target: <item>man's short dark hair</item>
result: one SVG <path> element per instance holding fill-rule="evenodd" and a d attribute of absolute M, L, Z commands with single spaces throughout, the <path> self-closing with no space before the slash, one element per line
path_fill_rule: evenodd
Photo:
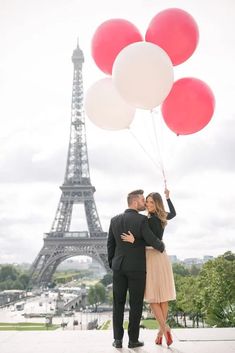
<path fill-rule="evenodd" d="M 132 203 L 134 199 L 139 197 L 139 196 L 144 194 L 144 191 L 141 189 L 137 189 L 139 190 L 135 190 L 129 193 L 127 197 L 127 200 L 128 206 Z"/>

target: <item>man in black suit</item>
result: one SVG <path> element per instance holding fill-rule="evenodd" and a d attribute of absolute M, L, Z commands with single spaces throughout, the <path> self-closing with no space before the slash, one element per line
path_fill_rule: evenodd
<path fill-rule="evenodd" d="M 143 302 L 145 286 L 146 272 L 145 245 L 149 245 L 162 252 L 164 251 L 164 243 L 158 239 L 150 229 L 148 225 L 148 221 L 147 217 L 137 212 L 145 210 L 145 199 L 143 195 L 143 190 L 137 190 L 128 194 L 127 200 L 128 204 L 128 209 L 123 213 L 112 218 L 110 225 L 107 244 L 109 266 L 113 271 L 113 327 L 114 339 L 113 346 L 117 348 L 122 348 L 122 341 L 124 333 L 123 325 L 124 313 L 124 309 L 126 300 L 127 290 L 129 291 L 129 302 L 130 306 L 128 331 L 129 339 L 128 348 L 142 347 L 144 343 L 139 341 L 139 326 L 142 314 Z M 122 233 L 128 233 L 130 230 L 135 236 L 135 241 L 133 244 L 123 241 L 121 238 Z"/>

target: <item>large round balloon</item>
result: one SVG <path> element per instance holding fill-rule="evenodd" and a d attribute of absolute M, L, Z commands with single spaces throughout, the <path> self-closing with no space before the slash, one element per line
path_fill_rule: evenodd
<path fill-rule="evenodd" d="M 126 103 L 123 99 L 119 94 L 113 84 L 111 78 L 104 78 L 94 83 L 88 90 L 86 94 L 85 101 L 85 110 L 87 115 L 92 122 L 99 127 L 104 129 L 111 130 L 118 130 L 128 128 L 132 121 L 134 117 L 135 112 L 135 108 Z"/>
<path fill-rule="evenodd" d="M 145 37 L 146 41 L 154 43 L 158 45 L 165 50 L 168 54 L 172 61 L 173 65 L 177 65 L 180 64 L 186 60 L 192 55 L 196 48 L 198 43 L 199 36 L 199 32 L 197 24 L 194 19 L 190 14 L 183 10 L 176 8 L 171 8 L 162 11 L 157 14 L 151 21 L 148 27 Z"/>
<path fill-rule="evenodd" d="M 173 84 L 173 67 L 170 59 L 163 49 L 154 44 L 145 42 L 141 42 L 131 44 L 123 49 L 118 55 L 113 66 L 113 73 L 112 75 L 114 84 L 121 96 L 129 103 L 138 108 L 147 109 L 151 109 L 161 104 L 168 94 Z"/>
<path fill-rule="evenodd" d="M 108 74 L 112 74 L 112 69 L 113 63 L 116 57 L 121 50 L 128 45 L 135 42 L 142 41 L 143 37 L 135 25 L 128 21 L 123 19 L 112 19 L 102 23 L 97 29 L 93 37 L 91 47 L 92 52 L 92 56 L 97 65 L 104 73 Z"/>
<path fill-rule="evenodd" d="M 215 100 L 213 93 L 209 86 L 204 82 L 195 78 L 183 78 L 175 82 L 170 93 L 163 103 L 161 109 L 163 117 L 168 127 L 178 135 L 183 135 L 195 133 L 205 127 L 211 119 L 214 112 Z"/>

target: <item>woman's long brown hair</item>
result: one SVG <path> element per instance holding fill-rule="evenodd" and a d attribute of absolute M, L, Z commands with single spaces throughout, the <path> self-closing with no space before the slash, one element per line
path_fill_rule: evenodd
<path fill-rule="evenodd" d="M 160 194 L 156 192 L 151 192 L 146 198 L 147 201 L 148 197 L 152 197 L 153 201 L 154 201 L 156 210 L 155 212 L 156 216 L 160 219 L 162 227 L 163 227 L 164 229 L 167 224 L 167 213 L 165 210 L 161 195 Z"/>

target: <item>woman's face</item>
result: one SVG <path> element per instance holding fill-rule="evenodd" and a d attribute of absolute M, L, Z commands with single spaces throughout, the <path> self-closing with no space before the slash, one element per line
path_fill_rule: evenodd
<path fill-rule="evenodd" d="M 146 208 L 148 212 L 153 213 L 156 211 L 155 203 L 152 197 L 150 195 L 148 198 L 147 196 L 146 203 Z"/>

